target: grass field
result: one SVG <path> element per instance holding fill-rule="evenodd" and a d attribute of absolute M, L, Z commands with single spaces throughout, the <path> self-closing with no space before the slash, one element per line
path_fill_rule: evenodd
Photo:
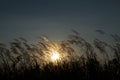
<path fill-rule="evenodd" d="M 35 45 L 31 44 L 26 40 L 22 38 L 18 39 L 16 39 L 12 42 L 10 43 L 10 47 L 8 48 L 5 44 L 1 43 L 0 44 L 0 80 L 120 80 L 120 37 L 117 35 L 111 35 L 114 41 L 114 44 L 112 45 L 108 43 L 101 41 L 103 40 L 95 39 L 94 38 L 93 43 L 90 43 L 84 39 L 76 32 L 74 32 L 74 34 L 69 36 L 68 40 L 63 41 L 59 42 L 55 42 L 51 41 L 46 37 L 45 36 L 40 38 L 39 42 Z M 56 53 L 55 52 L 56 49 L 60 55 L 61 55 L 57 61 L 57 58 L 55 54 L 54 58 L 55 57 L 53 62 L 53 60 L 51 61 L 49 57 L 50 57 L 52 52 Z M 111 53 L 114 56 L 110 56 Z M 101 55 L 103 57 L 98 57 Z M 76 50 L 77 47 L 77 52 Z"/>

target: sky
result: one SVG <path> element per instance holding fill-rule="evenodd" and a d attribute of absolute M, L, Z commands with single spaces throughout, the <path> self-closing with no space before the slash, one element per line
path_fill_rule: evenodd
<path fill-rule="evenodd" d="M 0 0 L 0 42 L 10 42 L 11 40 L 19 37 L 23 37 L 28 39 L 32 41 L 38 37 L 42 35 L 46 35 L 52 39 L 54 40 L 58 40 L 65 39 L 67 35 L 71 34 L 71 29 L 74 29 L 83 34 L 88 38 L 101 37 L 100 35 L 95 32 L 95 30 L 102 30 L 106 32 L 108 34 L 113 34 L 115 33 L 120 34 L 120 0 Z M 107 37 L 105 36 L 104 36 L 105 38 Z"/>

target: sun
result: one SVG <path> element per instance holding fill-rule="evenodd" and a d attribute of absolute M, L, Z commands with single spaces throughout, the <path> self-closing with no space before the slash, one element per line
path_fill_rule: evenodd
<path fill-rule="evenodd" d="M 51 60 L 53 62 L 55 62 L 60 60 L 60 56 L 59 52 L 55 51 L 53 53 L 52 51 Z"/>
<path fill-rule="evenodd" d="M 46 43 L 48 44 L 44 47 L 46 48 L 42 48 L 42 53 L 40 57 L 42 66 L 44 66 L 48 64 L 50 64 L 55 65 L 55 66 L 64 64 L 64 62 L 69 62 L 71 58 L 68 53 L 68 50 L 66 49 L 62 49 L 65 47 L 62 47 L 60 43 L 53 42 L 51 43 Z"/>

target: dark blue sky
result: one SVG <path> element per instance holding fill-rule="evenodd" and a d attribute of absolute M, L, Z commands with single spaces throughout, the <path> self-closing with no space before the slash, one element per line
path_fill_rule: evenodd
<path fill-rule="evenodd" d="M 100 29 L 103 30 L 108 33 L 115 33 L 120 34 L 120 0 L 0 0 L 0 41 L 3 42 L 9 41 L 15 38 L 21 37 L 25 37 L 32 40 L 32 39 L 42 35 L 43 34 L 47 35 L 51 38 L 57 40 L 63 39 L 69 34 L 71 29 L 75 29 L 86 35 L 87 39 L 88 38 L 99 36 L 94 32 L 96 29 Z"/>

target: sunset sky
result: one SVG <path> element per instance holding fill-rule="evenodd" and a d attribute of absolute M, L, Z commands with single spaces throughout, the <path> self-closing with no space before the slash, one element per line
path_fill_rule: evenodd
<path fill-rule="evenodd" d="M 38 37 L 44 34 L 48 36 L 52 39 L 56 40 L 65 39 L 66 36 L 71 33 L 70 30 L 73 29 L 77 30 L 78 31 L 83 34 L 85 34 L 87 38 L 89 38 L 98 36 L 100 35 L 96 33 L 95 30 L 102 30 L 106 32 L 107 34 L 114 33 L 120 34 L 120 0 L 0 0 L 0 42 L 8 42 L 15 38 L 22 37 L 24 37 L 28 39 L 33 41 L 33 39 Z"/>

